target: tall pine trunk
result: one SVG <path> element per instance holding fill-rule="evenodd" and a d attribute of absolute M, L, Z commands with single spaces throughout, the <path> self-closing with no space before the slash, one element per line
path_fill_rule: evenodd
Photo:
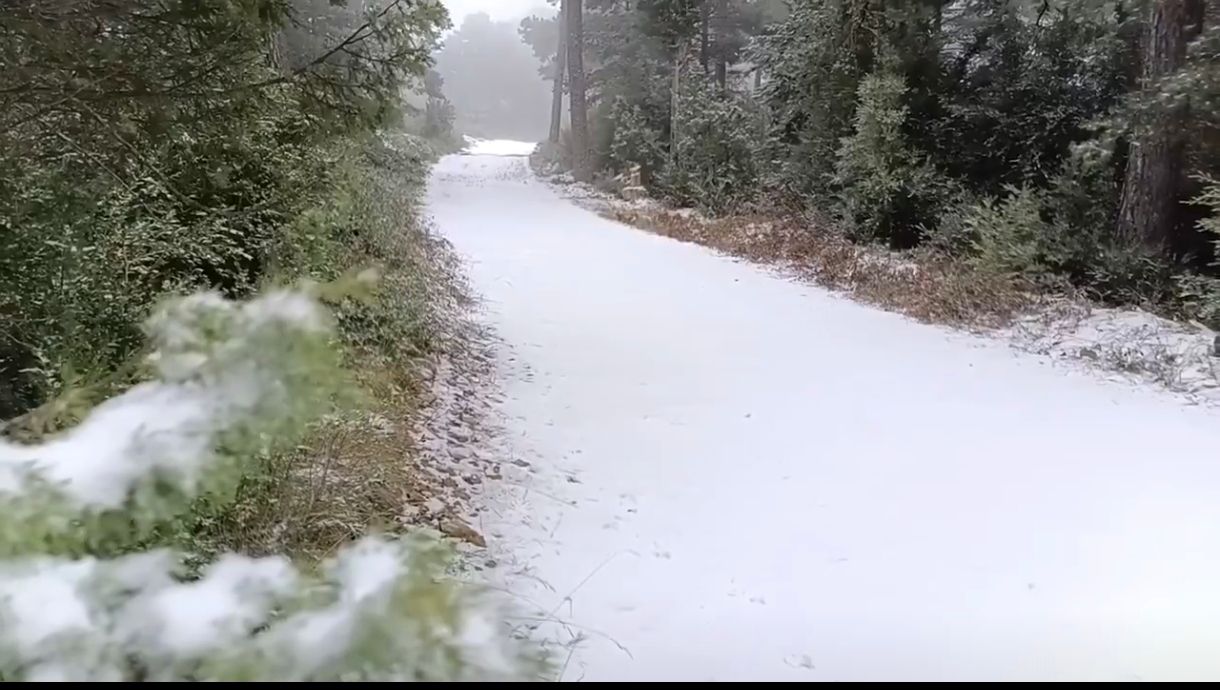
<path fill-rule="evenodd" d="M 549 139 L 551 143 L 556 144 L 560 141 L 562 128 L 564 85 L 567 57 L 567 39 L 566 12 L 562 6 L 557 26 L 558 44 L 554 69 L 551 119 Z"/>
<path fill-rule="evenodd" d="M 711 7 L 714 1 L 714 8 L 711 13 L 715 16 L 718 26 L 714 31 L 715 51 L 715 81 L 722 94 L 727 91 L 727 72 L 728 62 L 727 49 L 725 44 L 728 28 L 726 24 L 729 20 L 726 0 L 707 0 L 707 6 Z"/>
<path fill-rule="evenodd" d="M 700 62 L 705 75 L 709 73 L 711 44 L 711 17 L 712 9 L 711 0 L 703 0 L 700 10 Z"/>
<path fill-rule="evenodd" d="M 591 177 L 591 164 L 589 153 L 589 137 L 586 92 L 586 77 L 583 64 L 583 0 L 563 0 L 565 22 L 567 27 L 567 51 L 569 74 L 569 94 L 571 117 L 571 152 L 574 176 L 585 181 Z"/>
<path fill-rule="evenodd" d="M 670 135 L 670 155 L 672 163 L 676 166 L 679 162 L 680 121 L 681 115 L 681 74 L 687 58 L 687 47 L 684 43 L 677 47 L 671 80 Z"/>
<path fill-rule="evenodd" d="M 1180 108 L 1158 115 L 1155 121 L 1143 123 L 1145 129 L 1132 144 L 1119 208 L 1117 232 L 1121 240 L 1143 247 L 1149 254 L 1164 255 L 1174 247 L 1182 180 L 1185 143 L 1182 136 L 1184 113 Z M 1201 27 L 1203 0 L 1157 0 L 1153 6 L 1145 45 L 1141 81 L 1144 87 L 1179 70 L 1185 62 L 1187 43 Z"/>

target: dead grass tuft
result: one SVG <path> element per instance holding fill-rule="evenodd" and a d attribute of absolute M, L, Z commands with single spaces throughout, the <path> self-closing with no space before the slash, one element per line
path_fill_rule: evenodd
<path fill-rule="evenodd" d="M 360 409 L 321 421 L 305 444 L 272 460 L 267 474 L 246 485 L 236 509 L 227 516 L 219 540 L 230 548 L 252 555 L 284 554 L 304 562 L 319 562 L 348 542 L 374 531 L 395 532 L 406 524 L 400 519 L 406 506 L 423 501 L 427 491 L 418 484 L 423 474 L 416 471 L 411 430 L 416 411 L 415 396 L 401 386 L 402 372 L 365 370 L 360 375 L 370 402 Z"/>
<path fill-rule="evenodd" d="M 853 243 L 839 234 L 824 229 L 820 224 L 798 218 L 776 219 L 757 214 L 710 219 L 674 210 L 612 207 L 601 212 L 610 219 L 682 241 L 698 243 L 753 262 L 780 265 L 826 287 L 847 293 L 859 300 L 927 322 L 975 328 L 996 328 L 1008 325 L 1014 317 L 1032 304 L 1033 296 L 1008 277 L 982 272 L 951 258 L 929 252 L 898 253 Z"/>
<path fill-rule="evenodd" d="M 209 539 L 225 548 L 253 555 L 284 554 L 306 563 L 322 560 L 347 542 L 373 532 L 394 532 L 416 527 L 434 528 L 456 539 L 482 545 L 482 537 L 467 526 L 448 504 L 444 515 L 425 508 L 436 495 L 460 495 L 463 487 L 439 484 L 455 482 L 418 443 L 418 431 L 432 401 L 431 378 L 436 359 L 457 357 L 469 344 L 467 315 L 474 303 L 459 259 L 448 243 L 429 230 L 417 214 L 418 190 L 383 173 L 367 203 L 372 216 L 383 220 L 363 243 L 353 247 L 350 265 L 380 265 L 384 271 L 377 308 L 355 313 L 344 332 L 348 366 L 362 395 L 360 405 L 320 421 L 306 442 L 293 451 L 268 459 L 268 471 L 243 485 L 237 506 L 211 527 Z"/>

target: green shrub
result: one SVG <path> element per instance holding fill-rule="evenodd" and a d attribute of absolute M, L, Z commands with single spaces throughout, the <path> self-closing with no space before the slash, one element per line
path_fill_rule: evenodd
<path fill-rule="evenodd" d="M 99 405 L 77 426 L 40 444 L 25 446 L 0 440 L 0 679 L 101 681 L 346 680 L 505 680 L 530 678 L 542 665 L 511 637 L 497 607 L 479 593 L 444 578 L 446 553 L 432 541 L 367 539 L 341 551 L 319 579 L 299 573 L 282 557 L 259 559 L 223 554 L 194 577 L 181 566 L 185 555 L 155 548 L 178 524 L 198 519 L 200 502 L 219 508 L 234 501 L 236 484 L 255 473 L 270 448 L 293 441 L 329 403 L 340 374 L 333 351 L 329 316 L 312 296 L 328 294 L 334 299 L 354 287 L 325 286 L 303 291 L 275 291 L 241 304 L 208 292 L 169 302 L 149 321 L 153 378 Z"/>
<path fill-rule="evenodd" d="M 1020 276 L 1037 281 L 1045 279 L 1050 271 L 1047 253 L 1051 229 L 1042 217 L 1042 204 L 1040 196 L 1030 188 L 1012 188 L 1008 197 L 1000 200 L 986 199 L 967 209 L 963 223 L 973 238 L 976 264 L 984 270 Z"/>
<path fill-rule="evenodd" d="M 301 212 L 328 182 L 327 160 L 301 137 L 302 117 L 275 111 L 234 133 L 223 123 L 196 126 L 189 136 L 169 137 L 143 155 L 141 165 L 123 185 L 96 180 L 81 182 L 83 171 L 70 161 L 34 174 L 12 175 L 30 160 L 10 160 L 14 167 L 6 169 L 8 194 L 0 202 L 0 216 L 11 230 L 0 237 L 0 299 L 14 319 L 6 335 L 18 353 L 12 357 L 45 363 L 37 369 L 10 367 L 8 374 L 30 391 L 25 408 L 56 395 L 64 368 L 106 373 L 133 355 L 140 341 L 138 325 L 158 298 L 168 293 L 213 288 L 231 296 L 248 295 L 268 277 L 273 252 L 289 220 Z M 0 410 L 6 417 L 23 410 Z"/>
<path fill-rule="evenodd" d="M 1169 266 L 1115 240 L 1112 227 L 1117 188 L 1111 170 L 1108 150 L 1096 145 L 1078 147 L 1044 189 L 1027 186 L 1006 188 L 1004 197 L 982 197 L 960 189 L 955 202 L 945 207 L 927 238 L 933 248 L 969 258 L 978 268 L 1015 277 L 1034 287 L 1057 288 L 1072 286 L 1087 290 L 1102 301 L 1119 304 L 1161 302 L 1173 296 Z"/>
<path fill-rule="evenodd" d="M 756 152 L 761 141 L 762 119 L 746 102 L 732 95 L 720 93 L 700 75 L 691 74 L 685 81 L 678 102 L 678 113 L 672 125 L 677 131 L 659 183 L 665 193 L 680 204 L 698 206 L 712 212 L 725 212 L 753 200 L 758 192 L 759 171 L 757 165 Z"/>
<path fill-rule="evenodd" d="M 861 80 L 870 69 L 868 51 L 844 49 L 875 37 L 870 27 L 861 26 L 841 1 L 798 0 L 790 3 L 784 19 L 762 35 L 755 57 L 768 77 L 760 95 L 768 109 L 768 135 L 763 147 L 764 174 L 767 188 L 801 204 L 826 211 L 833 201 L 835 170 L 842 138 L 850 134 L 855 103 Z"/>
<path fill-rule="evenodd" d="M 1125 35 L 1137 22 L 1122 23 L 1123 9 L 1103 11 L 1098 3 L 1044 3 L 1037 22 L 1020 7 L 1021 3 L 966 0 L 953 18 L 940 27 L 946 31 L 938 40 L 951 42 L 965 51 L 943 50 L 939 55 L 939 70 L 910 83 L 924 86 L 923 100 L 913 107 L 913 145 L 932 158 L 937 167 L 980 194 L 1003 195 L 1006 187 L 1031 186 L 1042 189 L 1056 175 L 1075 144 L 1088 138 L 1090 122 L 1104 115 L 1120 101 L 1129 70 L 1138 64 L 1137 41 Z"/>
<path fill-rule="evenodd" d="M 1213 328 L 1220 329 L 1220 279 L 1211 276 L 1197 275 L 1188 275 L 1177 278 L 1178 296 L 1184 304 L 1189 314 Z M 1201 177 L 1200 181 L 1203 185 L 1203 191 L 1191 202 L 1210 209 L 1210 213 L 1197 223 L 1201 232 L 1211 237 L 1217 249 L 1216 256 L 1220 257 L 1220 181 L 1207 177 Z M 1220 266 L 1220 258 L 1214 261 L 1213 266 Z"/>
<path fill-rule="evenodd" d="M 638 105 L 620 97 L 614 103 L 609 119 L 613 124 L 613 136 L 609 147 L 608 162 L 618 172 L 630 170 L 633 166 L 639 166 L 642 182 L 646 185 L 651 183 L 656 172 L 661 167 L 665 154 L 665 148 L 660 133 L 653 128 L 652 122 Z"/>
<path fill-rule="evenodd" d="M 157 300 L 167 295 L 212 288 L 232 297 L 247 296 L 293 263 L 277 253 L 288 247 L 317 250 L 299 217 L 334 196 L 345 148 L 396 116 L 412 80 L 422 78 L 446 14 L 437 2 L 406 3 L 397 11 L 366 17 L 356 3 L 247 1 L 169 2 L 152 22 L 137 5 L 99 10 L 94 4 L 31 0 L 0 16 L 0 113 L 0 369 L 0 420 L 23 413 L 59 395 L 73 377 L 111 381 L 116 391 L 126 384 L 112 373 L 136 354 L 140 341 L 139 326 Z M 367 23 L 359 49 L 327 52 L 327 47 Z M 424 125 L 440 132 L 447 116 L 439 101 Z M 443 100 L 435 79 L 423 88 L 429 100 Z"/>
<path fill-rule="evenodd" d="M 838 155 L 834 181 L 839 191 L 840 212 L 853 238 L 882 240 L 899 247 L 913 247 L 933 223 L 952 187 L 933 167 L 906 144 L 903 129 L 909 112 L 902 102 L 907 90 L 902 78 L 888 71 L 869 75 L 860 84 L 852 134 L 842 140 Z"/>
<path fill-rule="evenodd" d="M 1168 263 L 1148 255 L 1140 249 L 1108 243 L 1094 249 L 1093 259 L 1087 267 L 1085 277 L 1081 284 L 1097 299 L 1108 304 L 1121 305 L 1135 304 L 1150 305 L 1165 305 L 1174 299 L 1174 280 L 1172 268 Z"/>
<path fill-rule="evenodd" d="M 1039 193 L 1047 226 L 1042 242 L 1044 261 L 1050 271 L 1101 300 L 1112 304 L 1159 303 L 1171 297 L 1172 285 L 1169 265 L 1118 241 L 1113 230 L 1120 189 L 1114 174 L 1113 143 L 1103 139 L 1089 141 L 1075 147 L 1045 188 Z"/>

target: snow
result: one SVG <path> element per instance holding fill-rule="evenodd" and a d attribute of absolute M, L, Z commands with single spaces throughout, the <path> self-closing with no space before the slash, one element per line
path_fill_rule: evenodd
<path fill-rule="evenodd" d="M 168 551 L 157 551 L 107 560 L 42 557 L 0 562 L 0 657 L 30 680 L 122 680 L 124 659 L 152 680 L 192 678 L 200 663 L 216 663 L 238 673 L 259 670 L 279 680 L 303 680 L 335 661 L 360 656 L 360 646 L 380 643 L 414 651 L 421 659 L 395 659 L 409 674 L 425 672 L 423 655 L 435 649 L 437 629 L 427 627 L 429 616 L 452 616 L 470 628 L 451 648 L 470 660 L 489 660 L 471 674 L 487 671 L 490 677 L 513 678 L 519 671 L 507 651 L 511 647 L 499 628 L 485 621 L 491 611 L 459 600 L 432 601 L 433 610 L 408 609 L 419 602 L 390 602 L 391 595 L 409 586 L 411 551 L 404 543 L 368 537 L 340 550 L 336 559 L 325 568 L 329 587 L 321 588 L 282 557 L 256 558 L 225 554 L 196 580 L 181 583 L 175 579 L 178 556 Z M 275 621 L 278 609 L 298 610 Z M 414 626 L 402 621 L 404 614 L 417 619 Z"/>
<path fill-rule="evenodd" d="M 290 593 L 297 584 L 296 573 L 284 558 L 253 559 L 228 553 L 208 568 L 204 577 L 197 581 L 158 589 L 134 601 L 121 617 L 123 625 L 120 632 L 130 640 L 129 647 L 139 649 L 156 658 L 195 658 L 245 638 L 258 626 L 264 623 L 273 604 Z"/>
<path fill-rule="evenodd" d="M 167 303 L 148 323 L 160 380 L 139 385 L 95 408 L 80 425 L 43 444 L 26 446 L 0 441 L 0 517 L 9 520 L 0 567 L 0 675 L 7 680 L 60 681 L 222 679 L 232 676 L 300 680 L 338 676 L 401 680 L 436 678 L 460 680 L 517 679 L 526 674 L 517 643 L 486 618 L 496 612 L 451 582 L 435 582 L 422 542 L 368 538 L 340 549 L 335 559 L 324 566 L 325 579 L 300 574 L 285 557 L 254 558 L 223 553 L 197 578 L 183 581 L 182 555 L 164 549 L 109 559 L 27 555 L 41 550 L 74 552 L 74 543 L 54 531 L 76 522 L 98 527 L 92 508 L 128 508 L 129 514 L 109 513 L 103 520 L 145 522 L 186 511 L 201 474 L 216 467 L 214 446 L 224 433 L 270 413 L 262 407 L 300 391 L 286 384 L 285 369 L 299 376 L 306 372 L 279 341 L 327 327 L 322 308 L 307 295 L 276 291 L 245 303 L 230 302 L 208 294 Z M 159 504 L 140 503 L 140 489 L 162 492 Z M 166 498 L 167 479 L 186 495 Z M 105 536 L 87 535 L 105 548 Z"/>
<path fill-rule="evenodd" d="M 150 337 L 158 349 L 151 358 L 162 380 L 138 385 L 96 407 L 80 424 L 60 436 L 37 446 L 23 446 L 0 440 L 0 501 L 45 481 L 79 506 L 116 508 L 122 505 L 138 482 L 160 475 L 172 477 L 189 492 L 211 459 L 215 440 L 278 388 L 267 372 L 257 371 L 248 360 L 252 343 L 269 329 L 281 327 L 317 333 L 326 327 L 321 307 L 307 295 L 286 291 L 274 291 L 245 303 L 230 302 L 210 292 L 189 296 L 164 306 L 149 322 Z M 221 323 L 227 338 L 215 338 Z"/>
<path fill-rule="evenodd" d="M 32 657 L 50 640 L 89 629 L 93 623 L 88 606 L 78 597 L 78 590 L 82 582 L 93 575 L 94 563 L 90 561 L 60 563 L 45 559 L 17 568 L 7 566 L 0 570 L 0 615 L 0 621 L 5 623 L 3 636 L 9 638 L 4 646 L 12 646 L 23 656 Z"/>
<path fill-rule="evenodd" d="M 345 550 L 327 568 L 328 574 L 338 587 L 338 595 L 335 604 L 318 610 L 298 613 L 273 626 L 269 632 L 267 647 L 291 660 L 290 667 L 295 677 L 304 678 L 347 654 L 354 639 L 359 617 L 372 607 L 383 608 L 393 589 L 406 574 L 401 548 L 390 542 L 367 539 Z"/>
<path fill-rule="evenodd" d="M 402 558 L 398 550 L 385 543 L 368 540 L 350 549 L 339 558 L 333 569 L 333 574 L 342 589 L 344 601 L 361 602 L 387 593 L 401 576 Z"/>
<path fill-rule="evenodd" d="M 537 144 L 507 140 L 486 140 L 465 136 L 465 140 L 467 145 L 464 152 L 469 155 L 488 156 L 506 156 L 513 157 L 530 155 L 536 149 Z"/>
<path fill-rule="evenodd" d="M 915 323 L 706 250 L 625 227 L 583 211 L 531 176 L 521 156 L 448 156 L 435 169 L 428 200 L 439 228 L 466 258 L 473 285 L 485 298 L 485 319 L 502 337 L 503 434 L 488 451 L 500 452 L 507 472 L 479 526 L 497 548 L 494 581 L 537 608 L 538 635 L 574 651 L 557 650 L 566 680 L 1206 680 L 1220 673 L 1220 461 L 1220 413 L 1145 386 L 1110 380 L 1058 360 L 1015 350 L 1005 342 Z"/>
<path fill-rule="evenodd" d="M 1220 402 L 1220 360 L 1215 355 L 1216 332 L 1199 324 L 1176 323 L 1136 308 L 1101 308 L 1064 301 L 1021 319 L 1004 334 L 1022 349 L 1059 358 L 1082 360 L 1118 379 L 1155 383 L 1186 395 L 1192 400 L 1207 403 Z"/>

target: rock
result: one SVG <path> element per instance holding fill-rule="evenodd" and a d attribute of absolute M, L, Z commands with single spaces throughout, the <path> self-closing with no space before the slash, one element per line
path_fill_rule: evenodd
<path fill-rule="evenodd" d="M 432 497 L 427 500 L 424 505 L 424 509 L 431 515 L 437 515 L 444 511 L 446 506 L 444 502 L 438 498 Z"/>
<path fill-rule="evenodd" d="M 627 201 L 636 201 L 647 198 L 647 190 L 642 187 L 633 186 L 623 187 L 620 193 L 621 198 Z"/>
<path fill-rule="evenodd" d="M 442 521 L 440 525 L 440 531 L 447 536 L 466 542 L 479 547 L 486 547 L 486 541 L 484 537 L 464 522 L 455 518 L 449 518 Z"/>

